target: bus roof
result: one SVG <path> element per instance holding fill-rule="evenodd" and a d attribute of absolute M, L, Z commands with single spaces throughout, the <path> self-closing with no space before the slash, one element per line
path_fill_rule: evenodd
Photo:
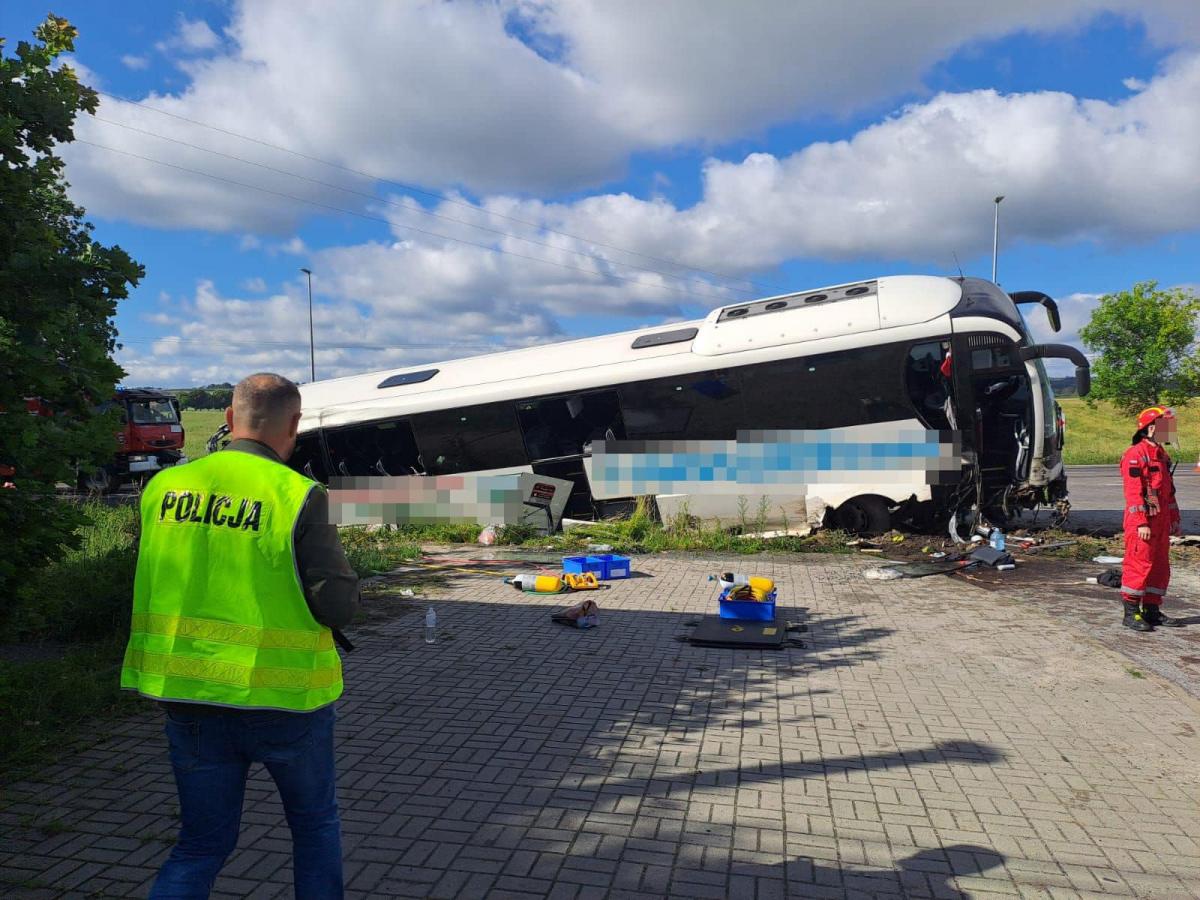
<path fill-rule="evenodd" d="M 940 319 L 958 304 L 963 291 L 957 278 L 906 275 L 885 277 L 738 303 L 714 309 L 704 319 L 512 350 L 314 382 L 300 387 L 303 412 L 301 431 L 444 408 L 571 391 L 686 372 L 728 367 L 795 354 L 794 345 L 859 335 L 858 342 L 868 346 L 886 338 L 864 336 Z"/>

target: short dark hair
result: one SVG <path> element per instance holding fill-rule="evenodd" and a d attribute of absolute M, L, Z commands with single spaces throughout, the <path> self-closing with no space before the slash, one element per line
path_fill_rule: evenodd
<path fill-rule="evenodd" d="M 235 386 L 232 398 L 232 404 L 235 426 L 252 431 L 257 431 L 282 426 L 301 406 L 301 396 L 296 384 L 280 375 L 272 373 L 257 373 L 246 377 Z"/>

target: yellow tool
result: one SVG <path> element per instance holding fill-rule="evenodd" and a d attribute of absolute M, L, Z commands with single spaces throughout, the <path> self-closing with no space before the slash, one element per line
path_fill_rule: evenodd
<path fill-rule="evenodd" d="M 519 590 L 527 592 L 548 594 L 561 593 L 567 589 L 559 575 L 543 575 L 531 573 L 521 573 L 506 581 Z"/>
<path fill-rule="evenodd" d="M 732 600 L 743 601 L 753 600 L 759 602 L 767 602 L 775 586 L 772 579 L 758 576 L 751 576 L 746 583 L 734 585 L 729 591 L 728 599 Z"/>
<path fill-rule="evenodd" d="M 563 580 L 572 591 L 595 590 L 601 587 L 596 573 L 592 572 L 584 572 L 582 573 L 564 573 L 562 576 Z"/>

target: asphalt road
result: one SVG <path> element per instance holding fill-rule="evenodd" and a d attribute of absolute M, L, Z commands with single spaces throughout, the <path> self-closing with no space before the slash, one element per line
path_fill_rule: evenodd
<path fill-rule="evenodd" d="M 1110 466 L 1069 466 L 1067 472 L 1071 513 L 1067 527 L 1103 528 L 1119 530 L 1121 526 L 1123 499 L 1121 484 L 1115 464 Z M 1181 511 L 1184 534 L 1200 534 L 1200 475 L 1189 460 L 1181 460 L 1175 471 L 1177 497 Z"/>

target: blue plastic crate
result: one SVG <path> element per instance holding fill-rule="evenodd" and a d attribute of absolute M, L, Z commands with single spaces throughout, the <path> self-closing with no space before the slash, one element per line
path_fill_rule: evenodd
<path fill-rule="evenodd" d="M 567 573 L 577 573 L 594 572 L 600 580 L 613 580 L 627 578 L 631 575 L 630 558 L 623 556 L 611 554 L 563 557 L 563 571 Z"/>
<path fill-rule="evenodd" d="M 774 621 L 776 612 L 777 589 L 772 590 L 767 601 L 752 601 L 728 600 L 728 589 L 722 591 L 718 599 L 720 618 L 735 619 L 747 621 Z"/>

